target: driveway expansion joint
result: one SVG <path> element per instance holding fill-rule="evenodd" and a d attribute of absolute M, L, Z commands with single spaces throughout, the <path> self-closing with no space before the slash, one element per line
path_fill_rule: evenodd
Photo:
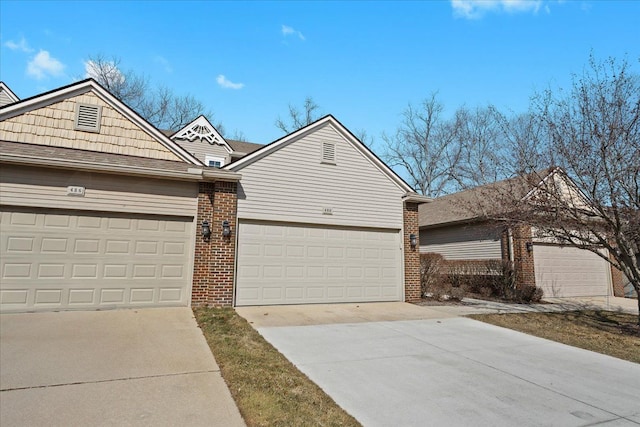
<path fill-rule="evenodd" d="M 186 376 L 195 374 L 212 373 L 220 373 L 219 369 L 215 370 L 209 370 L 193 371 L 177 373 L 164 374 L 141 376 L 117 378 L 101 380 L 87 381 L 82 381 L 66 383 L 50 384 L 38 386 L 19 387 L 3 389 L 0 389 L 0 392 L 19 391 L 23 390 L 42 389 L 89 384 L 97 384 L 115 382 L 134 380 L 169 377 Z"/>

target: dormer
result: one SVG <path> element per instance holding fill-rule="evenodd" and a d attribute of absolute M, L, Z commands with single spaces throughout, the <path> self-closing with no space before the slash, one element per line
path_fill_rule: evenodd
<path fill-rule="evenodd" d="M 171 139 L 176 142 L 198 159 L 208 166 L 221 168 L 230 162 L 233 149 L 209 121 L 202 115 L 172 135 Z"/>

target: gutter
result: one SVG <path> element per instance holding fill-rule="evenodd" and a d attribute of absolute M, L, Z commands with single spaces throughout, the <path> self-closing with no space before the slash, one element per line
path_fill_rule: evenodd
<path fill-rule="evenodd" d="M 123 175 L 130 175 L 191 181 L 225 181 L 236 182 L 240 180 L 242 175 L 238 173 L 209 168 L 200 167 L 194 165 L 185 171 L 175 171 L 164 169 L 135 166 L 127 166 L 116 164 L 91 162 L 76 160 L 40 157 L 0 153 L 0 162 L 9 164 L 28 165 L 62 169 L 71 169 L 92 172 L 99 172 Z"/>
<path fill-rule="evenodd" d="M 402 198 L 403 202 L 408 202 L 420 204 L 432 202 L 434 200 L 433 198 L 424 196 L 417 193 L 411 192 L 407 192 Z"/>

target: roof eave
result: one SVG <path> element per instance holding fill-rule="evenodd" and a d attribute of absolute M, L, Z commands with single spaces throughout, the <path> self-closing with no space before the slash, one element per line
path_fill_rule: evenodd
<path fill-rule="evenodd" d="M 403 197 L 403 201 L 408 202 L 420 204 L 429 203 L 433 201 L 433 198 L 432 198 L 418 194 L 413 192 L 408 192 L 410 193 L 406 193 Z"/>
<path fill-rule="evenodd" d="M 177 171 L 165 169 L 134 166 L 128 166 L 118 165 L 96 162 L 90 162 L 66 159 L 28 156 L 4 153 L 0 153 L 0 163 L 46 167 L 58 169 L 67 169 L 123 175 L 138 176 L 175 180 L 198 181 L 225 181 L 236 182 L 241 179 L 241 174 L 215 169 L 199 167 L 188 168 L 186 171 Z"/>

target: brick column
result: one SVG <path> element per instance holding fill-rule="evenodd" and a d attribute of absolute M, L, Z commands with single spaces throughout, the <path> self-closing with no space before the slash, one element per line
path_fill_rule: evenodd
<path fill-rule="evenodd" d="M 532 242 L 531 226 L 515 226 L 513 229 L 513 241 L 514 263 L 514 268 L 518 287 L 535 286 L 534 253 L 527 251 L 526 246 L 527 242 Z"/>
<path fill-rule="evenodd" d="M 233 302 L 233 288 L 235 265 L 235 235 L 237 199 L 237 183 L 233 182 L 199 183 L 197 223 L 193 281 L 192 286 L 192 306 L 231 306 Z M 212 233 L 210 238 L 207 242 L 201 235 L 201 225 L 204 220 L 209 222 Z M 228 220 L 232 231 L 231 236 L 224 238 L 222 234 L 222 220 Z"/>
<path fill-rule="evenodd" d="M 509 229 L 507 226 L 501 233 L 501 259 L 505 264 L 510 262 L 510 248 Z"/>
<path fill-rule="evenodd" d="M 624 288 L 624 275 L 622 271 L 610 264 L 611 275 L 613 296 L 620 297 L 625 297 Z M 613 261 L 614 259 L 609 251 L 609 259 Z"/>
<path fill-rule="evenodd" d="M 418 210 L 418 203 L 405 202 L 403 208 L 404 234 L 403 238 L 404 252 L 405 301 L 409 302 L 416 301 L 421 299 L 420 268 L 419 239 Z M 410 234 L 415 234 L 419 244 L 413 249 L 410 244 Z"/>

